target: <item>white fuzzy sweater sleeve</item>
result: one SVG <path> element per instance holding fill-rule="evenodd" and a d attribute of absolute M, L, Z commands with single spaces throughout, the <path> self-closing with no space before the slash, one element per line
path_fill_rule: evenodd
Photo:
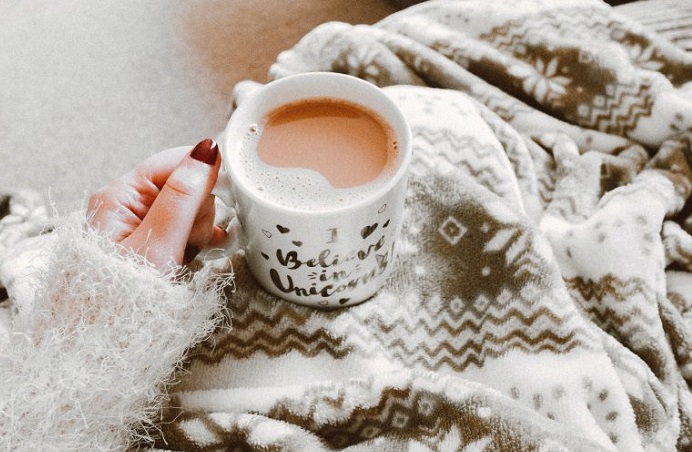
<path fill-rule="evenodd" d="M 76 219 L 58 228 L 51 236 L 50 245 L 33 256 L 16 286 L 24 296 L 18 303 L 0 358 L 0 450 L 70 450 L 123 450 L 140 436 L 156 414 L 163 399 L 163 389 L 188 347 L 208 334 L 214 326 L 222 305 L 221 285 L 218 278 L 198 272 L 188 283 L 163 276 L 140 259 L 121 256 L 115 246 L 83 225 L 83 221 Z"/>

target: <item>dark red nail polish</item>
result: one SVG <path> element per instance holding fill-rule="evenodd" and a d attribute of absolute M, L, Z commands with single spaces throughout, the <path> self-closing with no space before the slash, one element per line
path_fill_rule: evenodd
<path fill-rule="evenodd" d="M 191 152 L 190 156 L 194 159 L 205 163 L 212 166 L 216 163 L 218 153 L 219 149 L 217 143 L 212 139 L 208 138 L 201 141 L 195 146 Z"/>

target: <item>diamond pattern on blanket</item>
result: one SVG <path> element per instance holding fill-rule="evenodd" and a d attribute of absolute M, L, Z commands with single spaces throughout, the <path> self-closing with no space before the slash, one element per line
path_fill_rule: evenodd
<path fill-rule="evenodd" d="M 322 380 L 309 370 L 339 362 L 343 378 L 393 370 L 416 369 L 441 375 L 465 375 L 469 381 L 479 381 L 493 386 L 516 404 L 516 409 L 534 411 L 546 420 L 561 421 L 572 418 L 572 429 L 586 433 L 602 425 L 601 440 L 629 444 L 636 425 L 627 394 L 617 386 L 616 372 L 609 363 L 597 337 L 570 300 L 555 267 L 551 249 L 522 213 L 522 205 L 513 192 L 486 183 L 482 169 L 489 165 L 494 173 L 513 175 L 503 147 L 488 130 L 468 122 L 463 133 L 471 139 L 460 140 L 453 134 L 426 130 L 425 118 L 414 115 L 420 97 L 438 95 L 434 90 L 391 88 L 387 91 L 408 113 L 415 128 L 414 147 L 425 156 L 412 173 L 398 264 L 390 283 L 372 300 L 351 310 L 320 312 L 277 300 L 262 292 L 251 279 L 241 261 L 236 266 L 238 292 L 233 295 L 233 330 L 220 331 L 190 353 L 190 375 L 207 375 L 206 383 L 183 379 L 179 386 L 180 394 L 215 388 L 210 382 L 225 380 L 230 388 L 259 377 L 253 373 L 262 362 L 270 363 L 287 387 L 299 384 L 290 369 L 303 368 L 302 383 Z M 456 438 L 463 444 L 525 441 L 520 437 L 491 437 L 490 416 L 482 416 L 489 424 L 476 433 L 460 425 L 428 426 L 425 416 L 410 411 L 416 399 L 393 403 L 393 393 L 377 393 L 391 402 L 364 411 L 348 409 L 349 399 L 340 394 L 339 383 L 325 402 L 334 413 L 350 412 L 342 423 L 331 422 L 322 427 L 296 413 L 297 398 L 289 397 L 290 405 L 275 405 L 263 416 L 301 426 L 338 448 L 382 437 L 383 432 L 410 432 L 413 420 L 427 435 L 414 434 L 406 440 L 434 444 Z M 543 367 L 573 368 L 572 378 L 558 383 L 540 372 Z M 195 405 L 194 397 L 180 396 L 174 403 L 187 408 Z M 476 103 L 465 98 L 465 114 L 478 111 Z M 601 361 L 597 372 L 585 370 L 583 363 Z M 220 411 L 233 410 L 232 390 Z M 465 161 L 461 170 L 443 172 L 442 168 L 452 168 L 454 161 Z M 482 160 L 477 158 L 473 146 L 485 149 Z M 609 395 L 606 406 L 599 398 L 597 391 Z M 616 425 L 618 434 L 606 430 Z"/>
<path fill-rule="evenodd" d="M 332 70 L 359 76 L 385 88 L 412 124 L 414 151 L 406 210 L 395 269 L 385 287 L 366 303 L 344 310 L 320 312 L 272 298 L 256 285 L 239 255 L 234 262 L 237 291 L 229 296 L 233 329 L 221 329 L 191 353 L 162 426 L 163 438 L 201 450 L 228 448 L 311 450 L 570 450 L 674 451 L 692 448 L 691 348 L 692 160 L 689 84 L 691 56 L 596 0 L 513 0 L 504 2 L 429 2 L 399 13 L 374 26 L 323 24 L 278 58 L 269 75 L 274 78 L 305 71 Z"/>

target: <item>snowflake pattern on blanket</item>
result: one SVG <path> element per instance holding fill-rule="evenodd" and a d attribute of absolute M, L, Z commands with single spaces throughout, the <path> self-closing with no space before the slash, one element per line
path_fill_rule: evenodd
<path fill-rule="evenodd" d="M 406 213 L 395 271 L 385 287 L 366 304 L 327 313 L 290 304 L 266 294 L 254 283 L 240 254 L 233 259 L 236 291 L 228 292 L 230 322 L 192 350 L 153 433 L 160 449 L 194 451 L 237 450 L 502 450 L 561 450 L 692 451 L 692 107 L 691 55 L 596 0 L 515 0 L 499 2 L 449 1 L 426 2 L 370 27 L 332 23 L 319 27 L 279 58 L 269 74 L 275 78 L 298 72 L 324 70 L 349 73 L 380 85 L 402 109 L 413 127 L 414 151 Z M 0 326 L 10 323 L 15 294 L 30 295 L 34 285 L 16 270 L 32 260 L 53 224 L 39 195 L 19 190 L 0 196 Z M 246 94 L 242 84 L 235 91 L 240 103 Z"/>
<path fill-rule="evenodd" d="M 396 267 L 387 285 L 372 299 L 354 308 L 323 313 L 272 298 L 254 283 L 240 256 L 234 260 L 237 290 L 228 296 L 233 328 L 220 330 L 193 350 L 165 411 L 157 447 L 175 450 L 542 450 L 692 451 L 692 171 L 692 60 L 688 54 L 597 1 L 520 0 L 503 2 L 429 1 L 394 15 L 375 26 L 323 24 L 278 58 L 270 73 L 276 78 L 298 72 L 325 70 L 353 74 L 383 87 L 410 120 L 415 143 L 406 214 Z"/>

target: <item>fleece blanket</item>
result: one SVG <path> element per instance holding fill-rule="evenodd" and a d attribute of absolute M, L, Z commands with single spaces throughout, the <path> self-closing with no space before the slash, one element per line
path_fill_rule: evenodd
<path fill-rule="evenodd" d="M 415 143 L 406 214 L 395 271 L 384 288 L 370 300 L 354 308 L 325 312 L 292 305 L 266 294 L 253 282 L 240 255 L 233 260 L 236 290 L 228 297 L 232 328 L 222 329 L 192 351 L 162 417 L 159 448 L 177 450 L 424 450 L 465 451 L 586 450 L 657 451 L 692 450 L 692 176 L 692 60 L 690 54 L 605 4 L 594 0 L 515 0 L 498 2 L 430 1 L 402 11 L 373 26 L 328 23 L 315 29 L 293 48 L 280 55 L 270 74 L 274 78 L 305 71 L 336 71 L 361 77 L 382 87 L 399 104 L 411 123 Z M 242 103 L 245 85 L 236 89 L 236 99 Z"/>
<path fill-rule="evenodd" d="M 228 260 L 235 273 L 234 290 L 227 292 L 229 322 L 192 350 L 168 391 L 169 398 L 158 422 L 155 448 L 168 450 L 419 451 L 659 451 L 692 450 L 692 56 L 666 38 L 597 0 L 520 0 L 486 1 L 425 1 L 372 26 L 329 23 L 319 27 L 278 58 L 269 75 L 274 78 L 305 71 L 335 71 L 355 75 L 379 85 L 399 104 L 413 127 L 414 149 L 406 211 L 395 269 L 386 285 L 369 301 L 348 309 L 321 311 L 293 305 L 265 293 L 250 276 L 241 253 Z M 686 11 L 685 1 L 648 2 Z M 242 102 L 248 83 L 235 90 L 235 101 Z"/>

